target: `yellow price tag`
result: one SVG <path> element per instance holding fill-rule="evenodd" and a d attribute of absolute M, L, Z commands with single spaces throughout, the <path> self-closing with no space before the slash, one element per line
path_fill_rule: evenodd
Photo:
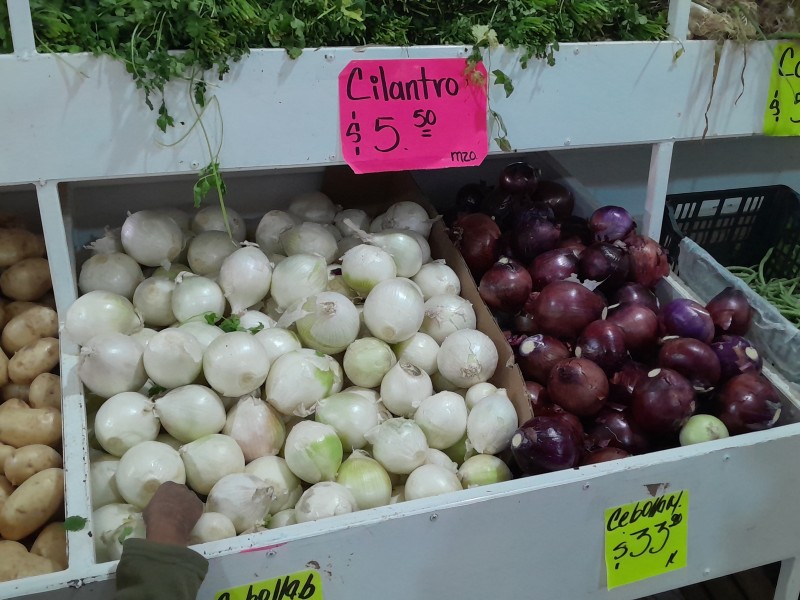
<path fill-rule="evenodd" d="M 778 43 L 775 49 L 774 59 L 764 121 L 764 134 L 774 136 L 800 136 L 800 44 L 794 42 Z"/>
<path fill-rule="evenodd" d="M 642 501 L 611 508 L 605 511 L 605 558 L 608 590 L 617 587 L 685 567 L 687 558 L 687 543 L 688 491 L 684 490 Z"/>
<path fill-rule="evenodd" d="M 253 583 L 221 591 L 215 594 L 215 600 L 323 600 L 321 579 L 317 570 L 307 570 L 276 578 Z"/>

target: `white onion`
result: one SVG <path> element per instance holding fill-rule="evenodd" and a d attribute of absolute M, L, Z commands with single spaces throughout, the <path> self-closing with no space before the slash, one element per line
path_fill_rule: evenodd
<path fill-rule="evenodd" d="M 444 260 L 437 260 L 423 265 L 418 272 L 412 279 L 420 288 L 426 301 L 432 297 L 444 294 L 458 296 L 461 291 L 461 286 L 459 278 L 453 269 L 445 264 Z"/>
<path fill-rule="evenodd" d="M 166 266 L 178 257 L 184 246 L 184 235 L 179 225 L 169 216 L 161 212 L 149 210 L 143 210 L 129 215 L 123 224 L 121 231 L 121 241 L 126 253 L 139 263 L 151 267 Z"/>
<path fill-rule="evenodd" d="M 90 250 L 95 254 L 125 253 L 120 238 L 121 228 L 115 228 L 105 227 L 104 235 L 101 237 L 84 246 L 85 249 Z"/>
<path fill-rule="evenodd" d="M 223 330 L 216 326 L 208 324 L 207 322 L 195 321 L 190 321 L 180 325 L 178 329 L 189 333 L 195 337 L 200 344 L 203 351 L 205 351 L 209 344 L 215 339 L 223 334 Z"/>
<path fill-rule="evenodd" d="M 440 392 L 425 399 L 420 403 L 414 415 L 414 419 L 425 434 L 430 447 L 442 450 L 450 447 L 459 441 L 466 431 L 467 423 L 467 408 L 463 397 L 453 392 Z"/>
<path fill-rule="evenodd" d="M 450 381 L 463 387 L 468 387 L 472 385 L 486 381 L 494 374 L 498 361 L 498 352 L 492 341 L 485 333 L 472 329 L 463 329 L 449 335 L 442 343 L 437 359 L 437 363 L 440 373 Z"/>
<path fill-rule="evenodd" d="M 304 345 L 327 354 L 337 354 L 343 351 L 355 340 L 360 328 L 360 318 L 355 306 L 347 297 L 335 292 L 322 292 L 304 302 L 302 309 L 304 315 L 296 323 L 297 332 Z"/>
<path fill-rule="evenodd" d="M 359 509 L 355 498 L 349 489 L 340 484 L 331 481 L 317 483 L 305 491 L 297 503 L 295 510 L 296 523 L 302 523 L 354 512 Z"/>
<path fill-rule="evenodd" d="M 417 332 L 410 338 L 393 346 L 392 348 L 398 360 L 402 360 L 420 368 L 430 375 L 434 374 L 439 370 L 436 361 L 439 350 L 439 345 L 432 337 L 425 333 Z"/>
<path fill-rule="evenodd" d="M 161 267 L 156 268 L 150 275 L 152 277 L 169 279 L 173 281 L 183 272 L 189 272 L 191 271 L 188 265 L 180 263 L 174 262 L 170 264 L 169 268 Z"/>
<path fill-rule="evenodd" d="M 119 463 L 119 458 L 108 454 L 104 454 L 96 458 L 93 458 L 90 465 L 91 504 L 95 510 L 103 506 L 113 503 L 123 503 L 124 501 L 116 485 L 115 476 Z"/>
<path fill-rule="evenodd" d="M 283 328 L 277 327 L 270 327 L 257 332 L 254 337 L 262 346 L 266 352 L 268 361 L 272 364 L 281 356 L 291 351 L 300 349 L 302 347 L 297 335 L 293 332 Z"/>
<path fill-rule="evenodd" d="M 169 325 L 175 322 L 176 318 L 172 310 L 172 295 L 175 288 L 175 280 L 159 277 L 149 277 L 141 282 L 136 288 L 133 294 L 133 304 L 142 316 L 145 325 L 153 327 L 160 327 Z"/>
<path fill-rule="evenodd" d="M 256 526 L 263 526 L 274 497 L 271 488 L 259 478 L 249 473 L 237 473 L 228 475 L 220 479 L 211 490 L 207 498 L 206 507 L 206 512 L 218 512 L 229 518 L 233 524 L 237 534 L 241 533 Z"/>
<path fill-rule="evenodd" d="M 309 221 L 320 224 L 324 224 L 333 223 L 335 217 L 337 212 L 337 208 L 327 195 L 318 191 L 311 191 L 299 195 L 293 198 L 289 203 L 288 212 L 298 217 L 304 221 Z"/>
<path fill-rule="evenodd" d="M 344 371 L 350 381 L 356 385 L 366 388 L 372 388 L 379 385 L 386 374 L 397 362 L 394 354 L 388 344 L 376 338 L 366 337 L 355 340 L 346 350 L 343 360 Z"/>
<path fill-rule="evenodd" d="M 226 414 L 222 401 L 214 391 L 204 386 L 192 384 L 178 387 L 155 400 L 155 406 L 156 412 L 164 429 L 177 440 L 186 443 L 221 431 L 226 421 Z"/>
<path fill-rule="evenodd" d="M 337 265 L 329 266 L 329 277 L 325 292 L 326 291 L 339 293 L 353 301 L 360 299 L 359 293 L 352 289 L 345 281 L 342 275 L 338 274 L 333 274 L 333 270 L 338 270 L 341 268 Z"/>
<path fill-rule="evenodd" d="M 385 214 L 384 212 L 373 219 L 370 224 L 369 229 L 369 233 L 378 233 L 384 228 Z"/>
<path fill-rule="evenodd" d="M 423 255 L 422 247 L 413 236 L 407 233 L 385 232 L 371 234 L 355 229 L 355 234 L 368 244 L 381 248 L 391 256 L 395 264 L 398 276 L 405 277 L 410 277 L 416 274 L 422 265 Z"/>
<path fill-rule="evenodd" d="M 504 391 L 488 396 L 479 401 L 470 412 L 467 421 L 467 434 L 470 445 L 480 454 L 496 454 L 505 450 L 509 447 L 510 441 L 518 425 L 518 418 L 513 405 Z"/>
<path fill-rule="evenodd" d="M 220 513 L 214 512 L 205 512 L 200 517 L 190 533 L 189 540 L 189 545 L 193 545 L 212 542 L 236 536 L 235 528 L 229 518 Z"/>
<path fill-rule="evenodd" d="M 120 457 L 128 450 L 141 442 L 155 440 L 160 428 L 160 423 L 154 411 L 154 403 L 142 394 L 135 392 L 124 392 L 111 397 L 102 404 L 95 415 L 94 432 L 99 443 L 105 451 L 112 455 Z"/>
<path fill-rule="evenodd" d="M 391 344 L 405 341 L 414 335 L 419 329 L 424 317 L 424 303 L 417 287 L 410 280 L 402 278 L 395 278 L 377 284 L 366 298 L 364 305 L 364 320 L 373 336 Z"/>
<path fill-rule="evenodd" d="M 274 515 L 284 510 L 293 508 L 303 491 L 301 481 L 289 468 L 284 458 L 277 456 L 262 456 L 249 463 L 245 468 L 245 472 L 255 475 L 273 488 L 273 494 L 275 498 L 270 508 L 270 513 Z"/>
<path fill-rule="evenodd" d="M 427 239 L 429 237 L 432 225 L 434 220 L 430 218 L 425 208 L 415 202 L 409 201 L 400 201 L 389 207 L 384 215 L 382 229 L 396 228 L 412 230 L 422 235 Z"/>
<path fill-rule="evenodd" d="M 183 444 L 178 440 L 173 437 L 166 432 L 162 432 L 156 437 L 155 441 L 163 443 L 178 451 Z"/>
<path fill-rule="evenodd" d="M 294 507 L 282 510 L 274 514 L 267 525 L 268 529 L 274 529 L 298 523 L 297 522 Z M 302 492 L 302 487 L 300 491 Z"/>
<path fill-rule="evenodd" d="M 276 265 L 273 274 L 271 286 L 271 295 L 280 309 L 285 309 L 298 300 L 303 300 L 324 290 L 328 283 L 327 264 L 323 257 L 307 254 L 295 254 Z"/>
<path fill-rule="evenodd" d="M 357 386 L 351 386 L 341 391 L 351 393 L 356 393 L 369 400 L 378 403 L 380 402 L 380 398 L 379 393 L 375 390 Z M 386 410 L 381 404 L 380 409 L 382 410 Z"/>
<path fill-rule="evenodd" d="M 64 333 L 74 342 L 80 345 L 84 345 L 94 336 L 102 333 L 115 332 L 126 334 L 134 333 L 142 328 L 142 321 L 140 316 L 135 310 L 133 305 L 127 298 L 111 292 L 96 290 L 78 297 L 67 310 L 64 327 Z"/>
<path fill-rule="evenodd" d="M 342 443 L 344 450 L 349 451 L 362 448 L 366 445 L 365 434 L 381 422 L 377 401 L 372 401 L 357 393 L 340 392 L 321 399 L 317 404 L 315 415 L 316 421 L 330 425 L 335 431 Z"/>
<path fill-rule="evenodd" d="M 95 509 L 92 514 L 92 534 L 97 562 L 101 563 L 117 559 L 115 545 L 121 545 L 118 540 L 119 535 L 117 531 L 122 527 L 141 519 L 141 514 L 137 508 L 131 504 L 121 503 L 112 503 Z"/>
<path fill-rule="evenodd" d="M 130 449 L 121 457 L 115 478 L 120 493 L 127 502 L 139 508 L 145 508 L 160 485 L 167 481 L 173 481 L 183 485 L 186 481 L 186 475 L 184 465 L 178 452 L 166 444 L 154 441 L 146 441 L 138 444 Z"/>
<path fill-rule="evenodd" d="M 97 290 L 109 291 L 130 299 L 136 287 L 144 278 L 141 268 L 135 260 L 126 254 L 118 252 L 104 254 L 96 254 L 84 262 L 80 271 L 78 285 L 81 293 Z"/>
<path fill-rule="evenodd" d="M 458 472 L 458 466 L 446 453 L 441 450 L 430 448 L 426 454 L 426 459 L 425 464 L 434 464 L 444 468 L 454 473 Z"/>
<path fill-rule="evenodd" d="M 280 236 L 283 232 L 300 223 L 298 218 L 290 214 L 280 210 L 271 210 L 262 217 L 257 227 L 255 234 L 255 240 L 262 252 L 267 255 L 274 254 L 283 254 L 283 247 L 280 241 Z"/>
<path fill-rule="evenodd" d="M 184 210 L 176 207 L 165 207 L 157 209 L 158 212 L 168 216 L 174 220 L 185 234 L 190 232 L 191 215 Z"/>
<path fill-rule="evenodd" d="M 394 228 L 390 229 L 385 229 L 382 233 L 402 233 L 411 237 L 416 241 L 420 248 L 421 254 L 421 267 L 432 261 L 430 244 L 427 239 L 419 233 L 411 230 L 405 230 Z"/>
<path fill-rule="evenodd" d="M 157 331 L 150 328 L 144 328 L 140 330 L 131 334 L 128 336 L 137 341 L 145 348 L 149 343 L 150 339 L 156 335 Z"/>
<path fill-rule="evenodd" d="M 425 463 L 426 454 L 429 447 L 424 433 L 414 421 L 403 418 L 394 418 L 385 421 L 366 434 L 366 439 L 372 444 L 373 457 L 385 467 L 390 473 L 401 474 L 408 474 L 421 465 Z"/>
<path fill-rule="evenodd" d="M 270 364 L 263 346 L 250 333 L 237 331 L 223 334 L 212 341 L 206 349 L 202 357 L 203 372 L 210 386 L 222 396 L 242 396 L 255 390 L 263 384 L 270 369 Z"/>
<path fill-rule="evenodd" d="M 142 358 L 144 349 L 138 341 L 125 334 L 114 332 L 110 332 L 94 336 L 81 348 L 77 371 L 79 379 L 90 391 L 105 399 L 122 392 L 139 390 L 147 380 Z"/>
<path fill-rule="evenodd" d="M 498 388 L 489 382 L 483 382 L 474 385 L 469 388 L 465 395 L 466 405 L 469 411 L 482 399 L 488 396 L 498 392 Z"/>
<path fill-rule="evenodd" d="M 222 315 L 225 309 L 225 298 L 222 290 L 217 283 L 208 278 L 187 273 L 182 273 L 176 280 L 176 285 L 172 295 L 172 310 L 177 320 L 182 323 L 187 321 L 194 317 L 200 316 L 210 313 Z"/>
<path fill-rule="evenodd" d="M 404 485 L 400 485 L 393 487 L 392 491 L 392 495 L 389 504 L 395 504 L 407 501 L 406 500 L 404 490 Z"/>
<path fill-rule="evenodd" d="M 192 383 L 198 376 L 202 370 L 203 349 L 199 342 L 192 334 L 178 328 L 167 328 L 153 336 L 144 350 L 143 359 L 144 367 L 147 374 L 155 383 L 168 389 Z"/>
<path fill-rule="evenodd" d="M 681 428 L 679 434 L 679 441 L 681 446 L 685 446 L 712 440 L 720 439 L 729 437 L 729 433 L 725 424 L 718 418 L 712 415 L 702 414 L 691 416 L 688 420 Z"/>
<path fill-rule="evenodd" d="M 409 418 L 413 416 L 421 402 L 433 394 L 433 387 L 430 378 L 427 373 L 419 368 L 404 361 L 400 361 L 387 372 L 381 383 L 380 392 L 383 403 L 389 411 L 395 415 Z"/>
<path fill-rule="evenodd" d="M 327 264 L 333 261 L 336 255 L 337 247 L 337 240 L 325 225 L 311 222 L 306 222 L 288 229 L 281 234 L 280 239 L 284 252 L 288 256 L 299 254 L 305 254 L 318 255 L 324 258 Z"/>
<path fill-rule="evenodd" d="M 254 310 L 248 310 L 239 315 L 239 327 L 244 330 L 249 331 L 257 330 L 256 332 L 274 327 L 277 325 L 276 321 L 266 314 L 260 311 Z"/>
<path fill-rule="evenodd" d="M 299 350 L 295 350 L 280 356 L 271 367 L 265 383 L 265 399 L 283 415 L 307 416 L 312 413 L 316 402 L 333 392 L 335 377 L 335 370 L 325 355 L 317 355 Z"/>
<path fill-rule="evenodd" d="M 448 336 L 456 331 L 467 329 L 475 329 L 477 325 L 476 314 L 472 305 L 469 301 L 459 296 L 451 294 L 442 294 L 429 298 L 424 305 L 424 319 L 419 330 L 433 337 L 436 342 L 441 345 Z"/>
<path fill-rule="evenodd" d="M 341 261 L 346 253 L 350 250 L 364 243 L 357 237 L 352 235 L 348 235 L 337 242 L 337 250 L 335 258 L 336 261 Z M 391 261 L 393 267 L 395 262 Z"/>
<path fill-rule="evenodd" d="M 210 206 L 200 210 L 194 214 L 191 224 L 191 228 L 194 233 L 199 234 L 206 231 L 219 231 L 228 232 L 225 220 L 226 214 L 231 235 L 234 241 L 241 242 L 245 240 L 246 234 L 246 226 L 244 220 L 236 210 L 226 206 L 224 215 L 220 206 Z"/>
<path fill-rule="evenodd" d="M 219 273 L 218 281 L 226 299 L 230 304 L 232 313 L 238 314 L 261 301 L 267 294 L 271 285 L 272 268 L 268 258 L 257 248 L 253 246 L 246 246 L 235 251 L 223 261 Z"/>
<path fill-rule="evenodd" d="M 409 476 L 404 486 L 404 492 L 406 500 L 411 500 L 435 496 L 463 489 L 461 483 L 456 474 L 445 468 L 434 464 L 424 464 L 413 471 Z"/>
<path fill-rule="evenodd" d="M 244 396 L 238 400 L 228 413 L 227 418 L 224 424 L 223 433 L 229 436 L 236 441 L 243 452 L 245 461 L 249 462 L 261 457 L 278 454 L 285 439 L 285 431 L 284 424 L 275 410 L 262 400 L 253 396 Z"/>
<path fill-rule="evenodd" d="M 197 439 L 180 448 L 179 454 L 184 464 L 187 483 L 195 491 L 203 495 L 207 495 L 218 481 L 223 477 L 230 474 L 244 472 L 245 462 L 244 456 L 238 444 L 229 436 L 215 433 Z"/>
<path fill-rule="evenodd" d="M 333 427 L 326 424 L 312 421 L 300 421 L 289 432 L 286 439 L 284 454 L 287 465 L 296 476 L 305 482 L 313 484 L 322 481 L 333 481 L 344 457 L 342 444 Z"/>
<path fill-rule="evenodd" d="M 438 371 L 431 376 L 433 387 L 436 392 L 447 391 L 452 391 L 465 396 L 467 390 L 447 379 Z"/>
<path fill-rule="evenodd" d="M 368 229 L 371 220 L 366 212 L 360 209 L 346 209 L 337 213 L 334 219 L 334 224 L 339 230 L 343 237 L 353 236 L 353 228 L 344 221 L 349 220 L 357 229 L 364 230 Z"/>
<path fill-rule="evenodd" d="M 225 231 L 204 231 L 195 236 L 188 244 L 187 260 L 191 271 L 198 275 L 216 277 L 224 260 L 239 247 Z"/>
<path fill-rule="evenodd" d="M 345 252 L 341 259 L 342 276 L 347 285 L 362 295 L 368 294 L 378 283 L 395 278 L 397 274 L 396 264 L 389 253 L 378 247 L 365 244 L 360 244 Z"/>
<path fill-rule="evenodd" d="M 356 449 L 342 464 L 337 475 L 336 481 L 348 489 L 353 495 L 360 510 L 388 505 L 391 498 L 392 484 L 390 477 L 382 465 L 362 451 Z"/>
<path fill-rule="evenodd" d="M 509 468 L 502 460 L 495 456 L 483 454 L 478 454 L 467 459 L 458 470 L 457 474 L 464 488 L 467 489 L 512 480 L 512 474 Z"/>

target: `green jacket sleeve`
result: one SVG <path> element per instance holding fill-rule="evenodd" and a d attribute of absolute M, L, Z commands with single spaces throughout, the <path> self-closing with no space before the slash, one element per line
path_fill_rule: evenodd
<path fill-rule="evenodd" d="M 116 572 L 116 593 L 113 600 L 195 600 L 198 590 L 204 579 L 208 568 L 208 561 L 196 552 L 184 547 L 155 543 L 143 539 L 129 538 L 123 543 L 123 553 Z"/>

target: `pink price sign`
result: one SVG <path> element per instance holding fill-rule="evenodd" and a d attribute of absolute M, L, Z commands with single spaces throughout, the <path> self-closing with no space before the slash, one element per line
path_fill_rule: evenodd
<path fill-rule="evenodd" d="M 486 69 L 480 64 L 468 75 L 466 59 L 442 59 L 353 60 L 339 74 L 340 134 L 344 158 L 356 173 L 362 173 L 471 166 L 479 165 L 488 154 Z"/>

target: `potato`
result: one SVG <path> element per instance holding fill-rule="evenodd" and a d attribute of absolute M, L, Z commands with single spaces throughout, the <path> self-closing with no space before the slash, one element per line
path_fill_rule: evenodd
<path fill-rule="evenodd" d="M 27 402 L 29 398 L 29 394 L 30 386 L 25 384 L 8 383 L 0 388 L 0 400 L 5 401 L 12 399 L 18 399 L 22 401 Z"/>
<path fill-rule="evenodd" d="M 67 542 L 66 531 L 64 528 L 64 522 L 53 522 L 46 526 L 38 535 L 31 548 L 31 553 L 49 559 L 58 565 L 62 570 L 68 568 L 67 551 Z"/>
<path fill-rule="evenodd" d="M 52 285 L 48 260 L 43 258 L 25 258 L 6 269 L 0 276 L 0 290 L 5 295 L 16 300 L 31 301 L 37 300 L 52 289 Z"/>
<path fill-rule="evenodd" d="M 7 228 L 27 229 L 24 221 L 18 213 L 2 211 L 4 212 L 0 212 L 0 228 L 9 229 Z"/>
<path fill-rule="evenodd" d="M 37 303 L 42 306 L 50 308 L 53 310 L 57 310 L 57 307 L 54 292 L 50 291 L 40 298 L 38 299 Z"/>
<path fill-rule="evenodd" d="M 45 337 L 25 346 L 19 350 L 10 358 L 8 366 L 8 376 L 13 383 L 30 385 L 35 378 L 42 373 L 49 372 L 59 364 L 59 339 L 51 337 Z"/>
<path fill-rule="evenodd" d="M 53 309 L 43 306 L 36 306 L 9 320 L 0 337 L 0 344 L 7 354 L 11 355 L 25 346 L 45 337 L 58 337 L 58 315 Z"/>
<path fill-rule="evenodd" d="M 0 475 L 4 472 L 5 461 L 14 453 L 15 449 L 14 447 L 6 444 L 0 443 Z"/>
<path fill-rule="evenodd" d="M 61 567 L 53 561 L 37 554 L 30 554 L 24 546 L 14 541 L 8 541 L 2 540 L 0 544 L 0 581 L 7 581 L 59 571 Z"/>
<path fill-rule="evenodd" d="M 13 492 L 14 488 L 8 480 L 4 476 L 0 475 L 0 510 L 2 510 L 3 505 Z"/>
<path fill-rule="evenodd" d="M 50 468 L 36 473 L 15 490 L 5 503 L 0 511 L 0 537 L 11 540 L 20 540 L 33 533 L 46 524 L 53 516 L 62 504 L 64 495 L 64 471 L 60 468 Z"/>
<path fill-rule="evenodd" d="M 10 320 L 26 311 L 39 306 L 39 303 L 24 301 L 12 301 L 5 306 L 6 316 L 8 320 Z"/>
<path fill-rule="evenodd" d="M 27 409 L 31 408 L 26 402 L 18 398 L 10 398 L 0 404 L 0 412 L 10 408 Z"/>
<path fill-rule="evenodd" d="M 7 303 L 0 303 L 0 329 L 4 328 L 8 320 L 5 307 Z"/>
<path fill-rule="evenodd" d="M 54 408 L 4 408 L 0 404 L 0 442 L 19 448 L 34 444 L 43 444 L 49 446 L 57 446 L 61 439 L 61 412 Z"/>
<path fill-rule="evenodd" d="M 60 410 L 62 405 L 62 394 L 60 377 L 52 373 L 42 373 L 35 378 L 29 387 L 28 402 L 32 408 L 40 408 L 49 407 L 56 408 Z"/>
<path fill-rule="evenodd" d="M 11 456 L 6 459 L 4 466 L 5 477 L 14 485 L 18 486 L 35 474 L 46 469 L 63 466 L 62 457 L 54 448 L 41 444 L 33 444 L 16 449 Z"/>
<path fill-rule="evenodd" d="M 8 356 L 0 349 L 0 386 L 5 386 L 8 382 Z"/>
<path fill-rule="evenodd" d="M 45 248 L 42 237 L 25 230 L 24 229 L 0 229 L 0 268 L 9 267 L 16 264 L 25 259 L 33 257 L 40 257 L 44 255 Z"/>

